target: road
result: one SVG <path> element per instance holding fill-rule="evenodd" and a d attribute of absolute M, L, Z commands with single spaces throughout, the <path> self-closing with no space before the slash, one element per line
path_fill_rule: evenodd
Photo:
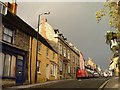
<path fill-rule="evenodd" d="M 67 80 L 54 83 L 47 84 L 35 87 L 31 87 L 30 89 L 34 89 L 47 88 L 79 88 L 92 89 L 96 89 L 96 90 L 109 78 L 93 78 L 89 79 L 84 79 L 80 80 L 82 79 L 78 80 Z"/>

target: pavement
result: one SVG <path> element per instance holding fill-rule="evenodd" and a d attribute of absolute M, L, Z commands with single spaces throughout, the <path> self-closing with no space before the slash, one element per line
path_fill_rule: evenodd
<path fill-rule="evenodd" d="M 13 86 L 4 88 L 3 90 L 5 90 L 12 89 L 10 90 L 17 89 L 21 89 L 34 87 L 48 84 L 53 83 L 55 83 L 64 81 L 68 80 L 66 81 L 75 80 L 73 79 L 65 79 L 61 80 L 49 81 L 42 83 L 31 84 L 25 85 Z"/>
<path fill-rule="evenodd" d="M 111 78 L 106 81 L 100 86 L 99 90 L 105 90 L 109 89 L 114 90 L 115 89 L 116 90 L 120 90 L 120 78 L 118 77 L 113 77 Z"/>

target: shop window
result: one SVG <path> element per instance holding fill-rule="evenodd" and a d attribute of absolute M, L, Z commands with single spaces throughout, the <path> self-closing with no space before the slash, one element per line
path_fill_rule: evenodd
<path fill-rule="evenodd" d="M 15 72 L 16 68 L 15 70 L 16 66 L 16 57 L 14 56 L 12 56 L 11 69 L 11 76 L 14 77 L 15 76 Z"/>
<path fill-rule="evenodd" d="M 15 69 L 16 61 L 16 57 L 11 55 L 2 53 L 2 58 L 3 68 L 3 72 L 2 76 L 5 77 L 14 77 L 15 75 Z"/>
<path fill-rule="evenodd" d="M 4 65 L 4 69 L 3 72 L 4 70 L 3 76 L 10 76 L 10 70 L 11 60 L 11 56 L 8 54 L 6 54 Z"/>

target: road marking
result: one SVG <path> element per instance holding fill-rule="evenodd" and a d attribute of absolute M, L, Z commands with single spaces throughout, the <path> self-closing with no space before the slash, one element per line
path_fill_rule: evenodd
<path fill-rule="evenodd" d="M 110 79 L 109 79 L 103 83 L 98 89 L 98 90 L 102 90 L 104 86 L 108 83 Z"/>

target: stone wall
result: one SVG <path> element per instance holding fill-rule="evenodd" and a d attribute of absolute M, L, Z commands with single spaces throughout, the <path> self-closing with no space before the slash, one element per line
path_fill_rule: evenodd
<path fill-rule="evenodd" d="M 19 30 L 16 30 L 15 32 L 14 41 L 14 45 L 19 48 L 23 50 L 28 51 L 29 49 L 29 35 L 26 34 Z"/>
<path fill-rule="evenodd" d="M 2 82 L 2 88 L 11 87 L 9 86 L 14 86 L 15 84 L 15 80 L 13 79 L 14 80 L 10 79 L 3 79 Z"/>

